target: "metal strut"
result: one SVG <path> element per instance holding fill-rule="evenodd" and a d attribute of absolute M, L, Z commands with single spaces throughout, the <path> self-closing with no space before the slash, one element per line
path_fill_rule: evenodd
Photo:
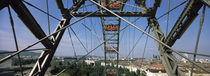
<path fill-rule="evenodd" d="M 144 33 L 153 39 L 157 42 L 169 49 L 175 53 L 186 59 L 193 64 L 194 64 L 203 70 L 208 73 L 210 73 L 210 71 L 209 71 L 205 68 L 199 64 L 191 60 L 185 56 L 181 54 L 177 51 L 166 44 L 162 41 L 155 37 L 149 34 L 143 30 L 139 28 L 135 25 L 121 17 L 112 11 L 104 7 L 92 0 L 90 0 L 90 1 L 98 6 L 99 6 L 111 13 L 118 17 L 122 20 L 134 27 L 140 31 Z"/>
<path fill-rule="evenodd" d="M 158 48 L 161 58 L 162 62 L 165 67 L 165 69 L 168 74 L 168 75 L 173 76 L 179 75 L 178 72 L 177 66 L 178 68 L 176 61 L 175 62 L 176 58 L 170 53 L 167 53 L 164 49 L 165 46 L 164 46 L 158 42 L 156 40 L 156 44 Z M 150 9 L 145 6 L 143 5 L 145 4 L 137 3 L 140 7 L 142 9 L 148 9 L 146 10 L 141 10 L 145 12 L 152 11 L 154 12 L 153 15 L 154 13 L 153 17 L 147 17 L 149 27 L 150 27 L 153 34 L 155 38 L 163 42 L 165 38 L 163 33 L 157 20 L 155 16 L 157 8 L 158 7 L 159 7 L 161 0 L 157 0 L 157 2 L 155 1 L 154 5 L 157 5 L 153 7 L 152 10 L 148 10 Z"/>
<path fill-rule="evenodd" d="M 140 16 L 147 17 L 149 26 L 152 30 L 153 35 L 154 33 L 154 38 L 150 35 L 146 34 L 156 40 L 156 43 L 161 56 L 161 60 L 163 60 L 164 65 L 166 68 L 167 73 L 171 76 L 182 75 L 178 68 L 176 61 L 176 58 L 172 55 L 172 51 L 179 54 L 180 53 L 171 48 L 170 47 L 174 44 L 176 40 L 180 38 L 182 35 L 187 29 L 196 17 L 198 15 L 197 13 L 202 6 L 202 2 L 208 5 L 210 4 L 204 1 L 207 1 L 205 0 L 190 0 L 186 6 L 183 12 L 180 16 L 173 28 L 165 40 L 165 38 L 160 28 L 157 20 L 155 17 L 155 13 L 161 2 L 161 0 L 155 0 L 154 7 L 152 8 L 146 8 L 145 6 L 145 2 L 140 2 L 138 3 L 143 12 L 132 13 L 128 13 L 118 12 L 112 12 L 108 13 L 107 11 L 111 11 L 108 8 L 106 12 L 93 12 L 81 13 L 76 12 L 82 4 L 84 4 L 85 0 L 73 0 L 74 4 L 72 8 L 68 10 L 68 9 L 64 8 L 63 5 L 62 0 L 56 0 L 59 8 L 63 16 L 63 18 L 58 25 L 55 30 L 55 31 L 51 37 L 49 39 L 36 21 L 26 7 L 22 2 L 22 0 L 4 0 L 0 2 L 0 9 L 1 9 L 6 6 L 10 3 L 11 6 L 18 15 L 19 17 L 22 21 L 35 36 L 35 37 L 39 39 L 42 43 L 48 50 L 43 51 L 34 67 L 33 68 L 29 76 L 34 75 L 38 75 L 43 76 L 47 69 L 59 43 L 64 33 L 66 27 L 69 23 L 72 16 L 68 14 L 72 14 L 78 17 L 84 16 L 88 15 L 92 17 L 102 16 L 106 17 L 121 16 L 133 16 L 137 15 Z M 118 52 L 119 42 L 119 31 L 120 33 L 119 26 L 116 30 L 116 25 L 105 24 L 106 19 L 102 18 L 102 22 L 104 38 L 104 45 L 106 45 L 106 43 L 111 44 L 109 45 L 117 44 L 117 48 L 110 46 L 113 48 L 107 48 L 107 46 L 105 46 L 105 54 L 107 49 L 108 50 L 115 50 L 112 52 Z M 32 45 L 27 47 L 27 48 L 20 51 L 18 51 L 10 56 L 7 57 L 0 60 L 0 64 L 1 63 L 11 57 L 18 54 L 23 51 L 33 46 L 34 45 Z M 110 37 L 110 35 L 112 36 L 117 35 L 117 39 L 108 39 L 104 36 Z M 120 19 L 127 21 L 120 17 L 116 20 L 119 21 L 118 27 L 120 24 Z M 199 65 L 194 62 L 193 62 L 188 59 L 189 61 L 198 66 Z M 130 24 L 135 27 L 136 26 L 128 22 Z M 113 21 L 108 19 L 107 19 L 107 21 Z M 33 44 L 37 44 L 39 42 L 37 42 Z M 88 54 L 92 52 L 91 50 Z M 108 32 L 109 33 L 104 33 L 104 32 Z M 93 3 L 95 2 L 91 0 Z M 142 30 L 140 29 L 140 31 L 144 31 Z M 117 34 L 116 32 L 112 31 L 117 31 Z M 50 15 L 49 14 L 48 19 Z M 203 69 L 203 67 L 200 68 Z M 137 1 L 139 0 L 134 0 Z M 93 14 L 91 15 L 88 14 Z M 110 27 L 107 26 L 112 26 Z M 111 52 L 113 51 L 108 51 Z"/>
<path fill-rule="evenodd" d="M 14 11 L 16 12 L 18 16 L 22 21 L 28 28 L 33 34 L 37 39 L 40 39 L 46 36 L 46 35 L 40 26 L 30 12 L 27 8 L 23 3 L 21 0 L 12 0 L 10 4 Z M 46 48 L 50 48 L 52 45 L 51 40 L 47 39 L 46 39 L 42 41 L 42 43 Z"/>
<path fill-rule="evenodd" d="M 205 12 L 205 10 L 206 6 L 204 4 L 202 14 L 200 19 L 200 23 L 198 33 L 196 42 L 195 51 L 194 53 L 197 53 L 198 46 L 200 37 L 200 35 L 202 28 L 204 20 Z M 191 72 L 191 76 L 193 76 L 194 63 L 193 65 L 192 63 Z M 194 62 L 196 58 L 196 54 L 194 54 L 193 56 L 193 60 Z"/>
<path fill-rule="evenodd" d="M 197 15 L 197 11 L 199 10 L 202 5 L 197 2 L 191 1 L 190 1 L 185 8 L 184 12 L 182 14 L 178 20 L 176 21 L 179 21 L 175 24 L 176 25 L 174 26 L 178 28 L 174 28 L 172 30 L 166 40 L 164 41 L 165 38 L 163 33 L 160 28 L 156 18 L 148 18 L 148 22 L 150 26 L 150 27 L 152 30 L 154 36 L 161 41 L 162 41 L 169 45 L 170 46 L 172 46 L 178 38 L 182 37 L 181 36 L 189 26 L 194 19 Z M 167 75 L 175 76 L 179 76 L 183 75 L 181 71 L 178 69 L 178 65 L 176 61 L 177 59 L 171 54 L 173 53 L 167 52 L 167 48 L 166 50 L 165 46 L 161 45 L 160 43 L 156 42 L 156 43 L 158 47 L 159 53 L 160 51 L 161 60 L 163 61 L 166 71 L 169 74 Z M 177 27 L 178 25 L 181 25 L 185 27 Z M 191 10 L 193 10 L 193 12 L 188 12 Z M 175 33 L 174 33 L 175 31 L 175 30 L 179 30 Z M 185 19 L 184 21 L 184 16 L 185 17 L 188 17 L 186 18 Z M 173 32 L 175 35 L 173 35 L 172 35 L 172 32 Z M 194 9 L 189 9 L 192 8 Z M 170 38 L 170 42 L 169 40 Z M 181 23 L 182 22 L 184 23 Z M 175 37 L 172 37 L 173 36 Z M 180 37 L 177 37 L 178 36 Z"/>
<path fill-rule="evenodd" d="M 180 38 L 191 24 L 198 15 L 197 13 L 200 9 L 202 7 L 202 3 L 200 1 L 194 0 L 190 0 L 186 6 L 185 7 L 183 11 L 176 22 L 174 26 L 170 32 L 165 40 L 165 43 L 170 46 L 172 46 L 175 42 L 176 40 Z"/>
<path fill-rule="evenodd" d="M 197 11 L 199 10 L 202 5 L 198 2 L 194 2 L 193 0 L 189 2 L 185 8 L 185 9 L 180 17 L 182 17 L 177 20 L 178 22 L 174 25 L 176 26 L 173 26 L 177 28 L 173 28 L 166 40 L 164 40 L 165 38 L 163 33 L 160 28 L 156 18 L 155 17 L 151 18 L 148 18 L 148 22 L 150 26 L 150 27 L 152 30 L 153 35 L 158 39 L 163 42 L 164 42 L 170 46 L 172 46 L 178 38 L 182 37 L 181 36 L 189 26 L 194 19 L 197 15 Z M 167 75 L 174 76 L 179 76 L 183 75 L 181 71 L 178 69 L 178 65 L 176 61 L 176 59 L 172 54 L 171 52 L 167 52 L 167 49 L 163 45 L 156 41 L 156 43 L 158 47 L 159 53 L 160 51 L 161 60 L 163 61 L 166 71 L 169 74 Z M 175 32 L 177 33 L 174 33 L 176 29 L 177 30 L 179 30 Z M 179 27 L 178 26 L 178 25 L 183 25 Z M 190 9 L 191 11 L 193 10 L 193 12 L 190 12 Z M 190 8 L 194 8 L 192 9 Z M 187 18 L 184 18 L 185 17 Z M 181 23 L 182 22 L 184 23 Z M 173 35 L 174 34 L 176 35 Z"/>
<path fill-rule="evenodd" d="M 103 37 L 104 41 L 107 41 L 105 42 L 104 43 L 104 53 L 105 61 L 104 59 L 105 63 L 105 71 L 104 69 L 105 73 L 105 76 L 118 76 L 118 71 L 119 55 L 119 40 L 120 24 L 121 20 L 119 18 L 115 17 L 114 16 L 114 15 L 108 12 L 101 12 L 105 10 L 101 10 L 100 12 L 96 12 L 93 16 L 99 16 L 101 17 L 102 29 L 103 33 Z M 115 0 L 113 1 L 107 0 L 103 1 L 98 1 L 98 3 L 104 3 L 100 5 L 104 5 L 102 6 L 109 8 L 111 10 L 116 10 L 120 12 L 117 13 L 121 15 L 121 16 L 125 15 L 123 16 L 130 16 L 127 14 L 133 15 L 138 14 L 142 14 L 138 12 L 134 13 L 124 12 L 125 13 L 121 12 L 121 11 L 123 8 L 124 4 L 120 4 L 119 2 L 126 2 L 126 0 Z M 107 61 L 109 61 L 114 60 L 112 59 L 116 58 L 116 66 L 112 65 L 111 67 L 107 65 L 107 63 L 111 63 Z M 113 57 L 108 57 L 107 54 L 116 55 Z M 108 39 L 113 36 L 114 36 L 116 36 L 111 39 Z M 115 62 L 111 62 L 112 63 L 110 64 L 115 64 Z M 97 7 L 100 8 L 102 7 Z"/>
<path fill-rule="evenodd" d="M 188 60 L 190 60 L 188 61 L 196 65 L 202 69 L 203 70 L 207 72 L 210 72 L 207 70 L 202 66 L 189 59 L 178 52 L 166 44 L 162 41 L 160 40 L 164 40 L 164 37 L 162 32 L 160 31 L 155 30 L 154 34 L 155 33 L 156 34 L 158 35 L 157 36 L 154 37 L 144 31 L 133 24 L 129 22 L 115 13 L 108 9 L 104 7 L 92 0 L 89 0 L 92 2 L 96 4 L 104 9 L 118 17 L 124 21 L 128 23 L 132 26 L 138 29 L 138 30 L 143 32 L 147 35 L 155 40 L 156 40 L 156 42 L 158 46 L 160 52 L 161 54 L 161 49 L 165 49 L 164 48 L 160 48 L 160 44 L 161 45 L 170 49 L 177 54 Z M 163 54 L 168 57 L 166 58 L 168 61 L 167 60 L 168 63 L 164 63 L 167 65 L 172 65 L 170 64 L 174 65 L 172 67 L 169 66 L 169 67 L 166 66 L 168 70 L 169 68 L 171 72 L 167 72 L 168 74 L 173 76 L 178 75 L 182 75 L 180 71 L 179 72 L 177 67 L 176 67 L 177 65 L 173 63 L 170 63 L 168 62 L 171 61 L 176 62 L 176 58 L 171 54 L 170 56 L 166 51 L 162 51 L 162 55 Z M 152 24 L 157 24 L 157 19 L 154 17 L 150 18 L 148 18 L 148 22 L 151 21 L 155 22 Z M 159 26 L 155 25 L 157 26 L 154 28 L 160 29 Z M 155 9 L 153 10 L 151 11 L 157 12 L 155 11 L 154 10 L 157 10 Z M 162 35 L 159 35 L 157 34 L 161 34 Z M 169 58 L 172 60 L 167 59 Z M 156 2 L 155 3 L 156 5 Z"/>
<path fill-rule="evenodd" d="M 103 16 L 101 19 L 103 31 L 103 35 L 104 41 L 107 41 L 104 43 L 105 57 L 105 65 L 106 69 L 105 70 L 105 74 L 109 76 L 110 75 L 118 76 L 117 75 L 118 71 L 117 73 L 118 64 L 119 54 L 115 52 L 115 50 L 119 51 L 119 36 L 120 24 L 120 20 L 117 18 L 116 20 L 110 21 L 104 21 L 106 20 Z M 113 68 L 111 67 L 107 67 L 107 59 L 110 60 L 109 58 L 111 57 L 107 57 L 107 54 L 116 54 L 117 56 L 117 63 L 115 69 L 114 67 L 115 71 L 112 71 Z M 113 36 L 116 35 L 114 38 L 110 39 L 108 39 L 112 36 Z M 114 22 L 118 22 L 114 24 L 111 24 Z M 112 23 L 110 24 L 106 24 L 108 23 Z M 114 64 L 113 62 L 112 64 Z M 110 34 L 107 34 L 108 33 Z"/>
<path fill-rule="evenodd" d="M 62 37 L 64 33 L 65 29 L 57 33 L 52 36 L 51 37 L 53 44 L 53 45 L 50 49 L 49 51 L 43 51 L 40 56 L 38 60 L 34 66 L 31 72 L 30 71 L 30 76 L 34 75 L 38 75 L 43 76 L 45 73 L 50 64 L 51 61 L 57 48 L 58 44 L 59 44 Z M 58 7 L 63 15 L 63 19 L 61 21 L 57 26 L 55 30 L 55 32 L 56 32 L 69 24 L 71 17 L 66 17 L 66 11 L 68 11 L 68 10 L 64 8 L 62 1 L 63 0 L 56 0 Z M 73 7 L 71 7 L 76 9 L 70 9 L 70 11 L 77 11 L 81 5 L 86 1 L 84 0 L 82 0 L 77 3 L 78 4 L 73 5 Z"/>
<path fill-rule="evenodd" d="M 16 34 L 14 26 L 14 22 L 12 16 L 9 5 L 8 8 L 8 9 L 10 21 L 12 28 L 14 38 L 16 47 L 16 51 L 19 51 L 18 42 L 17 41 Z M 21 73 L 22 76 L 24 76 L 23 71 L 22 65 L 21 61 L 20 54 L 18 54 L 18 59 Z"/>

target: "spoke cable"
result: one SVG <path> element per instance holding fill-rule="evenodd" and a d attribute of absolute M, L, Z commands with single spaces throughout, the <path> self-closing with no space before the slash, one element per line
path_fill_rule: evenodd
<path fill-rule="evenodd" d="M 193 56 L 193 61 L 197 60 L 196 59 L 196 55 L 197 51 L 200 38 L 200 36 L 203 24 L 204 21 L 205 11 L 206 6 L 204 4 L 203 8 L 202 15 L 201 15 L 199 28 L 197 37 L 195 49 L 194 48 L 195 52 L 194 51 L 195 54 Z M 194 64 L 192 64 L 191 70 L 191 74 L 190 75 L 192 76 L 193 74 Z"/>
<path fill-rule="evenodd" d="M 97 34 L 92 31 L 92 33 L 94 33 L 97 37 L 99 39 L 103 41 L 100 43 L 100 44 L 90 51 L 85 55 L 84 55 L 79 59 L 74 62 L 76 62 L 84 58 L 92 52 L 99 47 L 105 42 L 107 42 L 103 40 L 97 35 Z M 120 32 L 126 29 L 129 25 L 126 26 L 119 30 L 119 32 Z M 91 29 L 86 26 L 86 25 L 81 22 L 79 22 L 89 30 L 91 31 Z M 62 71 L 57 74 L 58 75 L 62 74 L 61 73 L 66 71 L 66 69 L 63 69 Z M 110 39 L 109 37 L 107 41 L 110 40 L 117 35 L 114 35 L 110 37 Z M 117 52 L 116 49 L 115 50 L 111 45 L 112 50 L 113 49 L 119 54 L 118 50 Z M 74 17 L 76 20 L 76 17 L 71 14 L 73 18 Z"/>
<path fill-rule="evenodd" d="M 143 30 L 139 28 L 135 25 L 121 17 L 117 14 L 103 6 L 99 4 L 92 0 L 90 0 L 90 1 L 98 6 L 102 7 L 104 9 L 114 15 L 118 17 L 124 21 L 137 29 L 142 32 L 143 32 L 150 37 L 156 41 L 164 46 L 169 49 L 173 52 L 174 52 L 182 57 L 186 59 L 190 62 L 194 64 L 206 72 L 210 73 L 210 71 L 209 71 L 201 65 L 196 63 L 196 62 L 193 61 L 188 58 L 174 49 L 166 44 L 155 37 L 149 34 Z"/>
<path fill-rule="evenodd" d="M 48 5 L 48 0 L 46 0 L 47 2 L 47 13 L 38 8 L 38 10 L 40 10 L 46 14 L 48 15 L 48 24 L 49 36 L 47 36 L 41 39 L 37 42 L 34 44 L 36 44 L 41 41 L 56 33 L 56 32 L 52 34 L 50 34 L 50 25 L 49 16 L 53 17 L 54 18 L 53 16 L 49 14 Z M 17 53 L 19 57 L 20 57 L 19 54 L 20 52 L 26 50 L 28 48 L 32 47 L 33 45 L 26 47 L 27 48 L 20 51 L 19 53 L 19 51 L 18 47 L 15 33 L 13 20 L 11 18 L 12 18 L 10 10 L 9 10 L 11 23 L 13 29 L 13 33 L 16 45 L 16 48 L 18 53 Z M 95 48 L 92 50 L 88 52 L 88 49 L 84 47 L 84 46 L 77 36 L 73 29 L 70 27 L 69 26 L 74 24 L 70 24 L 68 25 L 67 26 L 67 27 L 63 27 L 62 30 L 66 28 L 69 27 L 80 42 L 86 50 L 87 54 L 82 57 L 84 57 L 91 53 L 93 51 L 100 46 L 105 42 L 107 41 L 103 41 L 102 44 L 100 44 Z M 169 12 L 170 12 L 175 9 L 179 6 L 180 6 L 186 2 L 184 2 L 182 3 L 175 8 L 174 8 L 170 10 L 170 3 L 169 1 L 168 12 L 165 14 L 161 15 L 158 19 L 159 19 L 165 15 L 167 14 L 168 15 L 167 18 L 167 22 L 166 37 L 167 35 L 168 30 L 168 26 Z M 200 25 L 199 32 L 196 43 L 195 52 L 196 53 L 197 53 L 197 49 L 200 35 L 201 29 L 203 22 L 203 17 L 205 12 L 203 13 L 202 14 Z M 148 37 L 150 36 L 151 37 L 150 35 L 149 35 L 147 35 L 147 38 L 145 43 L 143 55 L 142 55 L 144 58 L 144 53 L 146 49 Z M 159 41 L 152 37 L 153 39 L 154 39 L 165 46 L 168 47 L 168 46 L 163 43 L 159 42 Z M 86 35 L 86 45 L 88 48 L 87 43 L 87 34 L 84 35 Z M 91 36 L 91 50 L 92 48 L 92 34 Z M 70 34 L 70 30 L 68 28 L 69 36 L 71 36 Z M 72 43 L 72 47 L 73 45 L 72 38 L 70 37 Z M 75 57 L 76 55 L 76 53 L 74 47 L 73 48 L 75 53 Z M 134 30 L 134 38 L 135 36 L 135 28 Z M 140 37 L 141 39 L 141 37 L 144 33 L 143 31 L 142 34 Z M 193 71 L 193 67 L 195 63 L 194 63 L 192 67 L 192 69 Z M 131 48 L 132 51 L 134 47 L 135 49 L 135 46 L 133 46 L 132 50 Z M 119 53 L 120 52 L 116 51 L 116 49 L 114 49 L 115 51 Z M 79 22 L 80 19 L 77 21 L 74 22 Z M 196 55 L 194 55 L 194 58 L 196 58 Z M 20 66 L 22 70 L 21 63 L 20 65 Z M 28 3 L 24 1 L 27 5 Z M 0 64 L 2 60 L 1 58 L 0 62 Z M 134 45 L 134 41 L 133 40 L 133 45 Z M 130 46 L 129 45 L 129 49 L 130 51 Z M 149 34 L 150 28 L 149 30 L 148 33 Z M 129 34 L 130 36 L 130 32 L 129 30 Z M 142 58 L 142 62 L 143 64 L 143 60 Z M 37 7 L 34 6 L 36 9 Z M 203 12 L 205 9 L 204 7 Z M 122 28 L 120 31 L 123 30 Z M 68 0 L 67 0 L 67 4 L 68 2 Z M 81 18 L 81 19 L 85 19 L 83 18 Z M 176 50 L 175 53 L 177 53 Z M 19 58 L 19 63 L 20 61 L 20 60 Z M 190 72 L 192 73 L 194 71 Z M 56 17 L 55 19 L 57 20 Z M 59 18 L 58 20 L 60 21 Z M 116 35 L 112 36 L 113 37 Z M 138 43 L 137 41 L 136 44 Z M 111 47 L 113 48 L 112 45 Z M 173 48 L 172 50 L 174 51 Z M 9 9 L 9 7 L 7 8 Z M 59 31 L 61 31 L 60 29 Z M 86 33 L 86 31 L 84 32 Z M 94 32 L 96 32 L 95 30 Z M 170 47 L 169 49 L 171 49 Z M 29 5 L 31 6 L 30 4 Z M 33 4 L 32 6 L 33 7 Z M 84 21 L 85 23 L 85 20 Z M 134 39 L 135 41 L 135 38 Z M 23 73 L 22 74 L 23 76 Z"/>
<path fill-rule="evenodd" d="M 103 44 L 105 43 L 103 42 L 105 42 L 112 39 L 112 38 L 116 36 L 117 35 L 115 35 L 111 36 L 108 40 L 104 41 L 104 40 L 98 45 L 93 49 L 86 54 L 84 55 L 80 58 L 73 62 L 76 62 L 84 58 L 90 54 L 92 52 Z M 128 25 L 124 27 L 118 32 L 122 32 L 120 31 L 125 30 L 125 28 L 126 28 L 130 25 Z M 62 71 L 57 74 L 57 76 L 61 74 L 61 73 L 66 71 L 66 69 L 63 69 Z M 116 49 L 114 49 L 114 50 L 118 53 L 120 52 L 116 51 Z M 113 48 L 112 45 L 111 47 Z"/>
<path fill-rule="evenodd" d="M 142 54 L 142 58 L 140 67 L 142 67 L 143 63 L 143 61 L 146 50 L 148 40 L 148 36 L 147 35 L 146 40 L 143 53 Z M 150 29 L 149 27 L 148 33 L 150 33 Z"/>
<path fill-rule="evenodd" d="M 95 32 L 97 31 L 91 30 L 88 26 L 87 27 L 84 23 L 80 22 L 84 27 L 95 35 L 96 35 L 98 40 L 100 41 L 101 40 L 100 36 Z M 77 17 L 76 17 L 71 14 L 70 15 L 75 19 L 77 19 Z"/>
<path fill-rule="evenodd" d="M 121 37 L 120 39 L 121 41 L 124 36 L 124 32 L 126 31 L 123 31 L 121 35 Z M 133 23 L 134 23 L 142 17 L 139 17 L 132 22 Z M 127 28 L 129 24 L 126 24 L 128 25 L 125 25 Z"/>
<path fill-rule="evenodd" d="M 85 50 L 87 53 L 88 51 L 88 50 L 81 41 L 74 30 L 73 31 L 72 27 L 69 27 L 70 29 L 73 33 L 82 46 Z"/>
<path fill-rule="evenodd" d="M 52 15 L 51 15 L 48 13 L 39 8 L 35 6 L 30 3 L 23 0 L 23 2 L 24 2 L 30 6 L 46 14 L 55 19 L 59 21 L 61 21 L 61 20 Z"/>
<path fill-rule="evenodd" d="M 168 0 L 168 9 L 167 18 L 166 31 L 166 37 L 167 37 L 168 31 L 169 18 L 169 12 L 170 14 L 169 10 L 170 12 L 170 0 Z M 167 38 L 166 38 L 166 39 L 167 39 Z"/>
<path fill-rule="evenodd" d="M 130 55 L 132 51 L 133 52 L 135 48 L 140 41 L 142 37 L 144 34 L 143 32 L 139 37 L 138 39 L 132 48 L 129 53 L 126 57 L 127 59 Z M 147 30 L 148 26 L 145 28 L 145 32 Z"/>
<path fill-rule="evenodd" d="M 68 29 L 67 27 L 69 38 L 70 38 L 73 49 L 74 55 L 76 59 L 77 57 L 75 48 L 72 38 L 70 31 L 69 27 Z"/>
<path fill-rule="evenodd" d="M 49 13 L 49 9 L 48 5 L 49 7 L 48 3 L 49 5 L 48 0 L 46 0 L 47 14 L 48 12 L 47 16 L 48 24 L 48 32 L 50 36 L 50 24 Z"/>
<path fill-rule="evenodd" d="M 25 51 L 29 48 L 30 48 L 35 45 L 44 40 L 47 38 L 48 38 L 56 34 L 70 26 L 78 22 L 91 15 L 94 14 L 94 13 L 100 11 L 98 10 L 94 11 L 96 12 L 90 12 L 92 13 L 88 14 L 81 18 L 75 21 L 71 24 L 69 24 L 63 27 L 51 34 L 40 39 L 36 42 L 28 46 L 23 49 L 12 54 L 1 59 L 0 58 L 0 63 L 1 63 L 11 58 L 20 53 Z"/>
<path fill-rule="evenodd" d="M 158 20 L 169 13 L 170 12 L 174 10 L 182 5 L 188 1 L 186 0 L 184 1 L 175 7 L 173 8 L 169 11 L 158 17 L 157 20 Z"/>
<path fill-rule="evenodd" d="M 18 45 L 17 41 L 16 34 L 14 26 L 14 23 L 11 12 L 10 7 L 8 5 L 8 9 L 10 21 L 13 33 L 15 44 L 17 52 L 18 51 L 19 51 Z M 21 73 L 22 76 L 24 76 L 23 71 L 22 62 L 21 61 L 20 54 L 18 54 L 18 59 Z"/>

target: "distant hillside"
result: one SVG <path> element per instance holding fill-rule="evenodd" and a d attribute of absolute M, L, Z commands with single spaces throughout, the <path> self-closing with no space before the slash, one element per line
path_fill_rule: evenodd
<path fill-rule="evenodd" d="M 42 53 L 30 52 L 22 52 L 21 55 L 30 56 L 38 56 Z"/>
<path fill-rule="evenodd" d="M 103 58 L 103 56 L 97 56 L 93 55 L 89 55 L 84 58 L 87 58 L 95 57 L 99 58 Z M 58 57 L 76 57 L 74 56 L 55 56 Z M 84 56 L 85 55 L 77 55 L 77 58 L 80 58 Z"/>
<path fill-rule="evenodd" d="M 89 55 L 85 57 L 87 58 L 96 57 L 101 58 L 103 56 L 99 56 Z M 82 57 L 85 55 L 77 55 L 77 57 L 81 58 Z"/>
<path fill-rule="evenodd" d="M 27 56 L 39 56 L 40 54 L 41 53 L 31 52 L 21 52 L 20 55 Z M 10 51 L 0 50 L 0 57 L 10 55 L 8 54 L 12 54 L 13 53 L 1 54 L 4 52 L 12 52 Z"/>

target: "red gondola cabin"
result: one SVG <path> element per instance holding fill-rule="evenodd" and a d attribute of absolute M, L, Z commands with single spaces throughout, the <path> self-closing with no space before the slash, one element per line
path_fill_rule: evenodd
<path fill-rule="evenodd" d="M 121 7 L 122 9 L 123 4 L 122 4 L 125 0 L 97 0 L 99 1 L 103 1 L 101 2 L 104 7 L 106 7 L 111 10 L 120 10 Z M 108 6 L 108 4 L 109 4 L 109 5 Z M 122 3 L 121 3 L 121 2 L 122 2 Z"/>
<path fill-rule="evenodd" d="M 105 31 L 117 31 L 119 26 L 117 25 L 105 25 Z"/>
<path fill-rule="evenodd" d="M 115 50 L 118 51 L 118 47 L 114 47 L 112 48 L 112 47 L 106 47 L 106 52 L 115 52 Z M 113 49 L 113 48 L 115 48 Z M 114 50 L 114 49 L 116 49 Z"/>

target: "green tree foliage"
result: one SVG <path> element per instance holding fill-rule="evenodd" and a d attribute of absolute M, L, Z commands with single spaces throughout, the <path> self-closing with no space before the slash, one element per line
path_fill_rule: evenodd
<path fill-rule="evenodd" d="M 55 75 L 60 72 L 60 68 L 59 68 L 55 66 L 53 66 L 53 69 L 49 72 L 53 75 Z"/>
<path fill-rule="evenodd" d="M 69 63 L 63 64 L 64 63 L 59 63 L 57 64 L 62 64 L 63 66 L 59 65 L 56 66 L 58 67 L 53 67 L 55 68 L 51 70 L 51 72 L 53 75 L 58 73 L 58 71 L 60 71 L 65 68 L 66 69 L 67 69 L 63 74 L 62 72 L 61 76 L 104 76 L 104 66 L 98 65 L 100 64 L 96 65 L 88 65 L 84 62 L 79 62 L 81 63 Z M 130 72 L 128 69 L 124 68 L 120 68 L 122 67 L 118 68 L 118 75 L 121 76 L 125 75 L 126 76 L 140 76 L 140 71 L 139 73 L 137 72 Z M 63 65 L 68 65 L 66 66 Z"/>
<path fill-rule="evenodd" d="M 32 59 L 20 59 L 22 65 L 32 64 L 36 62 L 38 60 Z M 17 58 L 12 58 L 12 64 L 13 66 L 17 66 L 21 64 L 19 64 L 19 59 Z"/>

